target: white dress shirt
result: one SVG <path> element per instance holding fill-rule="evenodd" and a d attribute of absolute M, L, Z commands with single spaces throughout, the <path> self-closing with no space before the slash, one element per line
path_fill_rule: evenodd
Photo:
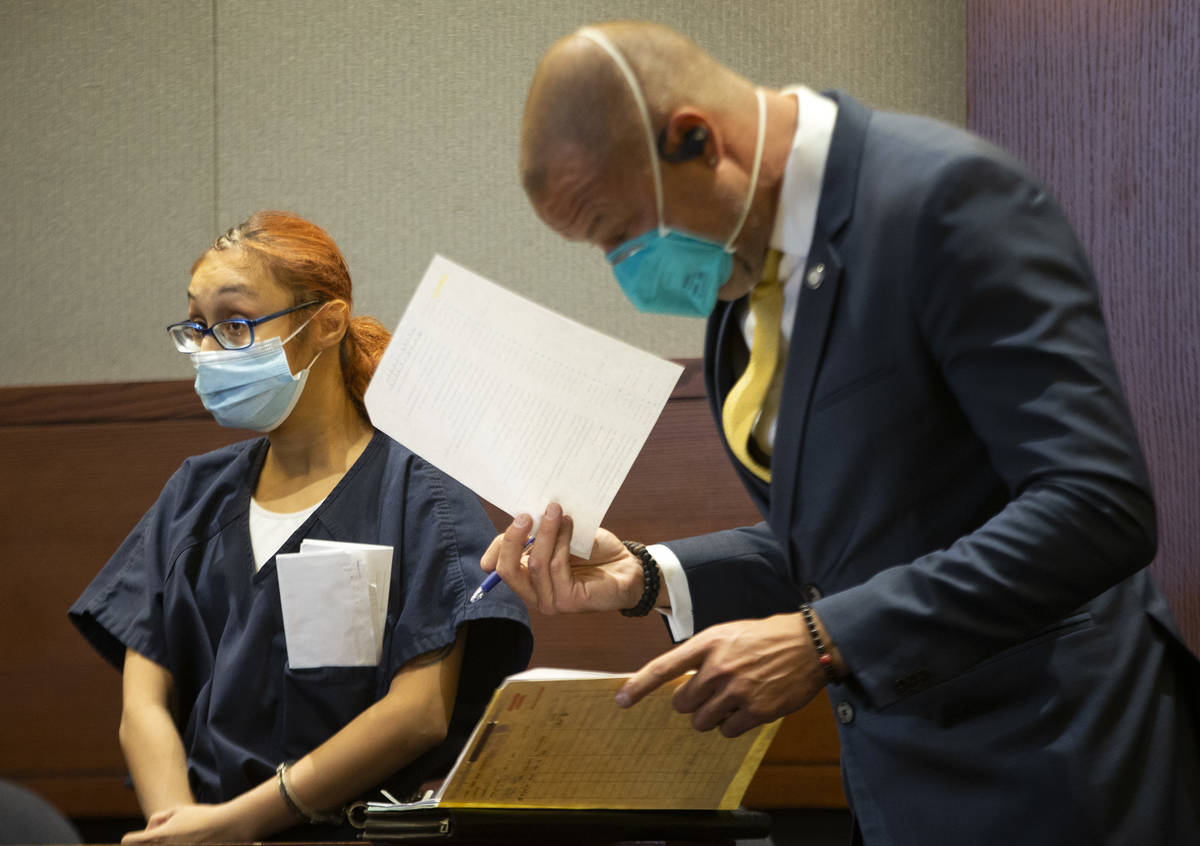
<path fill-rule="evenodd" d="M 772 451 L 786 360 L 802 284 L 802 278 L 811 245 L 820 196 L 820 190 L 837 114 L 837 103 L 803 86 L 795 86 L 783 90 L 796 98 L 798 105 L 797 124 L 790 153 L 786 162 L 770 246 L 782 253 L 779 272 L 783 283 L 783 302 L 779 360 L 753 435 L 766 454 Z M 670 611 L 659 609 L 667 619 L 672 636 L 677 641 L 690 637 L 694 632 L 691 597 L 683 567 L 672 551 L 662 543 L 647 547 L 658 564 L 671 604 Z M 748 349 L 752 346 L 754 317 L 743 302 L 738 320 Z"/>

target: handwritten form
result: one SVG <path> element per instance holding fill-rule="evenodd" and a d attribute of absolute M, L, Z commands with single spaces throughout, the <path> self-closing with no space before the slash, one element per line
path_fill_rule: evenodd
<path fill-rule="evenodd" d="M 447 807 L 504 807 L 731 810 L 738 806 L 780 723 L 762 725 L 731 740 L 716 732 L 697 732 L 691 727 L 690 716 L 675 711 L 670 700 L 684 676 L 657 689 L 628 710 L 616 707 L 612 697 L 629 676 L 532 670 L 509 678 L 498 690 L 434 803 Z"/>
<path fill-rule="evenodd" d="M 682 368 L 575 322 L 516 295 L 439 255 L 435 256 L 405 312 L 365 394 L 365 404 L 374 425 L 509 514 L 530 513 L 536 523 L 548 503 L 556 500 L 575 521 L 571 552 L 588 557 L 596 531 L 678 379 Z"/>

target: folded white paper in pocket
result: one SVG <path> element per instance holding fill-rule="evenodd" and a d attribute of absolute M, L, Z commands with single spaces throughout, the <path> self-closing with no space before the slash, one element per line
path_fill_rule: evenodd
<path fill-rule="evenodd" d="M 293 669 L 333 666 L 375 666 L 378 661 L 370 599 L 369 580 L 362 564 L 350 553 L 341 551 L 314 551 L 275 556 L 289 665 Z"/>
<path fill-rule="evenodd" d="M 389 598 L 393 555 L 392 546 L 314 539 L 304 539 L 301 543 L 300 552 L 327 551 L 340 551 L 349 554 L 361 565 L 368 581 L 376 663 L 381 659 L 383 638 L 385 633 Z"/>

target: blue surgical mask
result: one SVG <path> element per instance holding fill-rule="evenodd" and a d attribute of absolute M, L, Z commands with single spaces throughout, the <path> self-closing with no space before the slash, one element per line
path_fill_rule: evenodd
<path fill-rule="evenodd" d="M 624 243 L 606 256 L 625 295 L 639 311 L 705 318 L 712 312 L 720 288 L 729 277 L 732 269 L 732 254 L 719 244 L 660 226 Z"/>
<path fill-rule="evenodd" d="M 192 353 L 191 359 L 196 372 L 195 389 L 205 407 L 220 425 L 235 428 L 249 429 L 265 433 L 277 428 L 289 415 L 301 395 L 310 370 L 320 353 L 298 375 L 292 373 L 283 347 L 310 322 L 306 322 L 284 340 L 276 337 L 259 342 L 244 350 L 217 350 Z"/>
<path fill-rule="evenodd" d="M 758 107 L 757 139 L 749 190 L 739 219 L 729 239 L 723 244 L 666 227 L 663 218 L 663 193 L 660 166 L 648 109 L 638 81 L 623 56 L 602 32 L 588 27 L 578 31 L 606 51 L 624 74 L 638 107 L 647 141 L 653 176 L 657 215 L 657 227 L 623 243 L 606 256 L 625 295 L 639 311 L 706 318 L 714 308 L 719 290 L 729 279 L 732 268 L 733 245 L 740 233 L 750 210 L 758 178 L 765 140 L 766 99 L 761 88 L 755 91 Z"/>

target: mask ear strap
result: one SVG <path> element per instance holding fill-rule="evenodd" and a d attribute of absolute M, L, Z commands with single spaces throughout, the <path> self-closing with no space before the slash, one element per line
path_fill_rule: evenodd
<path fill-rule="evenodd" d="M 285 345 L 303 330 L 325 308 L 328 302 L 321 305 L 316 311 L 286 338 L 282 340 L 281 345 Z"/>
<path fill-rule="evenodd" d="M 758 109 L 758 122 L 756 148 L 750 178 L 750 189 L 738 222 L 724 248 L 727 253 L 734 253 L 733 244 L 739 235 L 750 211 L 758 180 L 765 143 L 766 106 L 764 91 L 760 88 L 756 88 L 755 92 Z"/>
<path fill-rule="evenodd" d="M 655 194 L 657 218 L 660 232 L 663 228 L 663 192 L 655 142 L 652 130 L 649 111 L 640 86 L 632 69 L 621 53 L 601 31 L 591 27 L 585 27 L 577 31 L 577 35 L 588 39 L 603 49 L 613 60 L 624 76 L 634 97 L 641 117 L 652 169 Z"/>
<path fill-rule="evenodd" d="M 318 351 L 314 357 L 304 369 L 304 371 L 310 371 L 312 367 L 323 351 Z"/>

